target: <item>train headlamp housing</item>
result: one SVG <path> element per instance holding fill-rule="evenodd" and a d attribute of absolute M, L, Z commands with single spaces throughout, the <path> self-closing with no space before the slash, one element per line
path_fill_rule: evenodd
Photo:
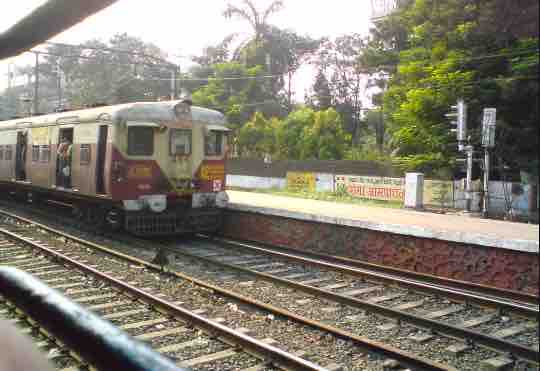
<path fill-rule="evenodd" d="M 175 115 L 176 115 L 178 119 L 186 119 L 190 118 L 191 114 L 191 105 L 192 105 L 190 101 L 185 100 L 177 104 L 174 108 Z"/>

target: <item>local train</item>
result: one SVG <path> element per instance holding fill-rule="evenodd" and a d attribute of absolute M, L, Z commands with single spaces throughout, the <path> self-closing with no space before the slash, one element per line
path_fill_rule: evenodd
<path fill-rule="evenodd" d="M 193 106 L 189 100 L 181 101 L 145 102 L 92 108 L 0 122 L 0 191 L 11 193 L 30 202 L 47 201 L 71 206 L 76 217 L 89 223 L 116 229 L 122 228 L 136 235 L 169 235 L 216 231 L 221 223 L 222 209 L 229 202 L 225 190 L 225 162 L 228 151 L 228 130 L 223 113 Z"/>

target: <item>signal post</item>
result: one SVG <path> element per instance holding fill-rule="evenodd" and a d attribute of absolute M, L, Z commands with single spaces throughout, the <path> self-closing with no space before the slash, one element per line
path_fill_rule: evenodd
<path fill-rule="evenodd" d="M 484 193 L 483 216 L 488 218 L 489 210 L 489 187 L 490 165 L 490 150 L 495 147 L 496 120 L 497 110 L 494 108 L 486 108 L 484 111 L 483 121 L 482 138 L 482 145 L 484 148 L 485 153 L 484 166 Z"/>
<path fill-rule="evenodd" d="M 467 137 L 467 105 L 463 99 L 459 99 L 456 105 L 451 107 L 452 111 L 448 114 L 445 116 L 452 119 L 451 124 L 457 127 L 450 131 L 455 132 L 458 140 L 458 150 L 467 154 L 467 169 L 466 192 L 466 210 L 470 212 L 472 208 L 472 180 L 473 160 L 474 148 L 470 143 L 470 138 Z"/>
<path fill-rule="evenodd" d="M 474 158 L 474 146 L 471 144 L 470 139 L 467 135 L 467 105 L 463 99 L 459 99 L 456 106 L 452 106 L 452 111 L 445 116 L 452 119 L 451 124 L 457 127 L 451 131 L 457 134 L 459 151 L 467 153 L 466 205 L 466 209 L 469 213 L 472 209 L 472 174 Z M 484 110 L 482 136 L 482 145 L 484 148 L 484 183 L 483 216 L 488 218 L 489 208 L 489 194 L 490 156 L 490 150 L 495 147 L 496 119 L 497 110 L 494 108 L 486 108 Z"/>

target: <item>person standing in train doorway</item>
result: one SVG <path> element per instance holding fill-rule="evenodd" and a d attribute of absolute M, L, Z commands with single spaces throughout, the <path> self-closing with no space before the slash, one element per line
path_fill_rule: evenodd
<path fill-rule="evenodd" d="M 64 170 L 65 180 L 65 187 L 68 188 L 72 188 L 71 181 L 72 165 L 73 143 L 72 143 L 68 141 L 69 144 L 67 148 L 66 155 L 66 160 L 65 158 L 66 163 L 63 172 Z"/>
<path fill-rule="evenodd" d="M 68 151 L 71 144 L 67 137 L 63 137 L 58 147 L 57 154 L 58 162 L 57 173 L 58 171 L 57 180 L 58 186 L 66 188 L 67 187 L 66 167 L 68 167 Z"/>

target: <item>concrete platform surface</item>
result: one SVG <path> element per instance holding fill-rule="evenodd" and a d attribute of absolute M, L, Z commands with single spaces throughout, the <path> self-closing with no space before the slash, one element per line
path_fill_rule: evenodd
<path fill-rule="evenodd" d="M 327 223 L 425 238 L 431 238 L 454 242 L 472 244 L 535 253 L 539 253 L 539 226 L 527 224 L 474 218 L 465 216 L 439 214 L 409 210 L 372 207 L 350 204 L 337 203 L 238 191 L 228 191 L 230 199 L 229 209 L 234 210 L 260 213 L 317 222 Z"/>

